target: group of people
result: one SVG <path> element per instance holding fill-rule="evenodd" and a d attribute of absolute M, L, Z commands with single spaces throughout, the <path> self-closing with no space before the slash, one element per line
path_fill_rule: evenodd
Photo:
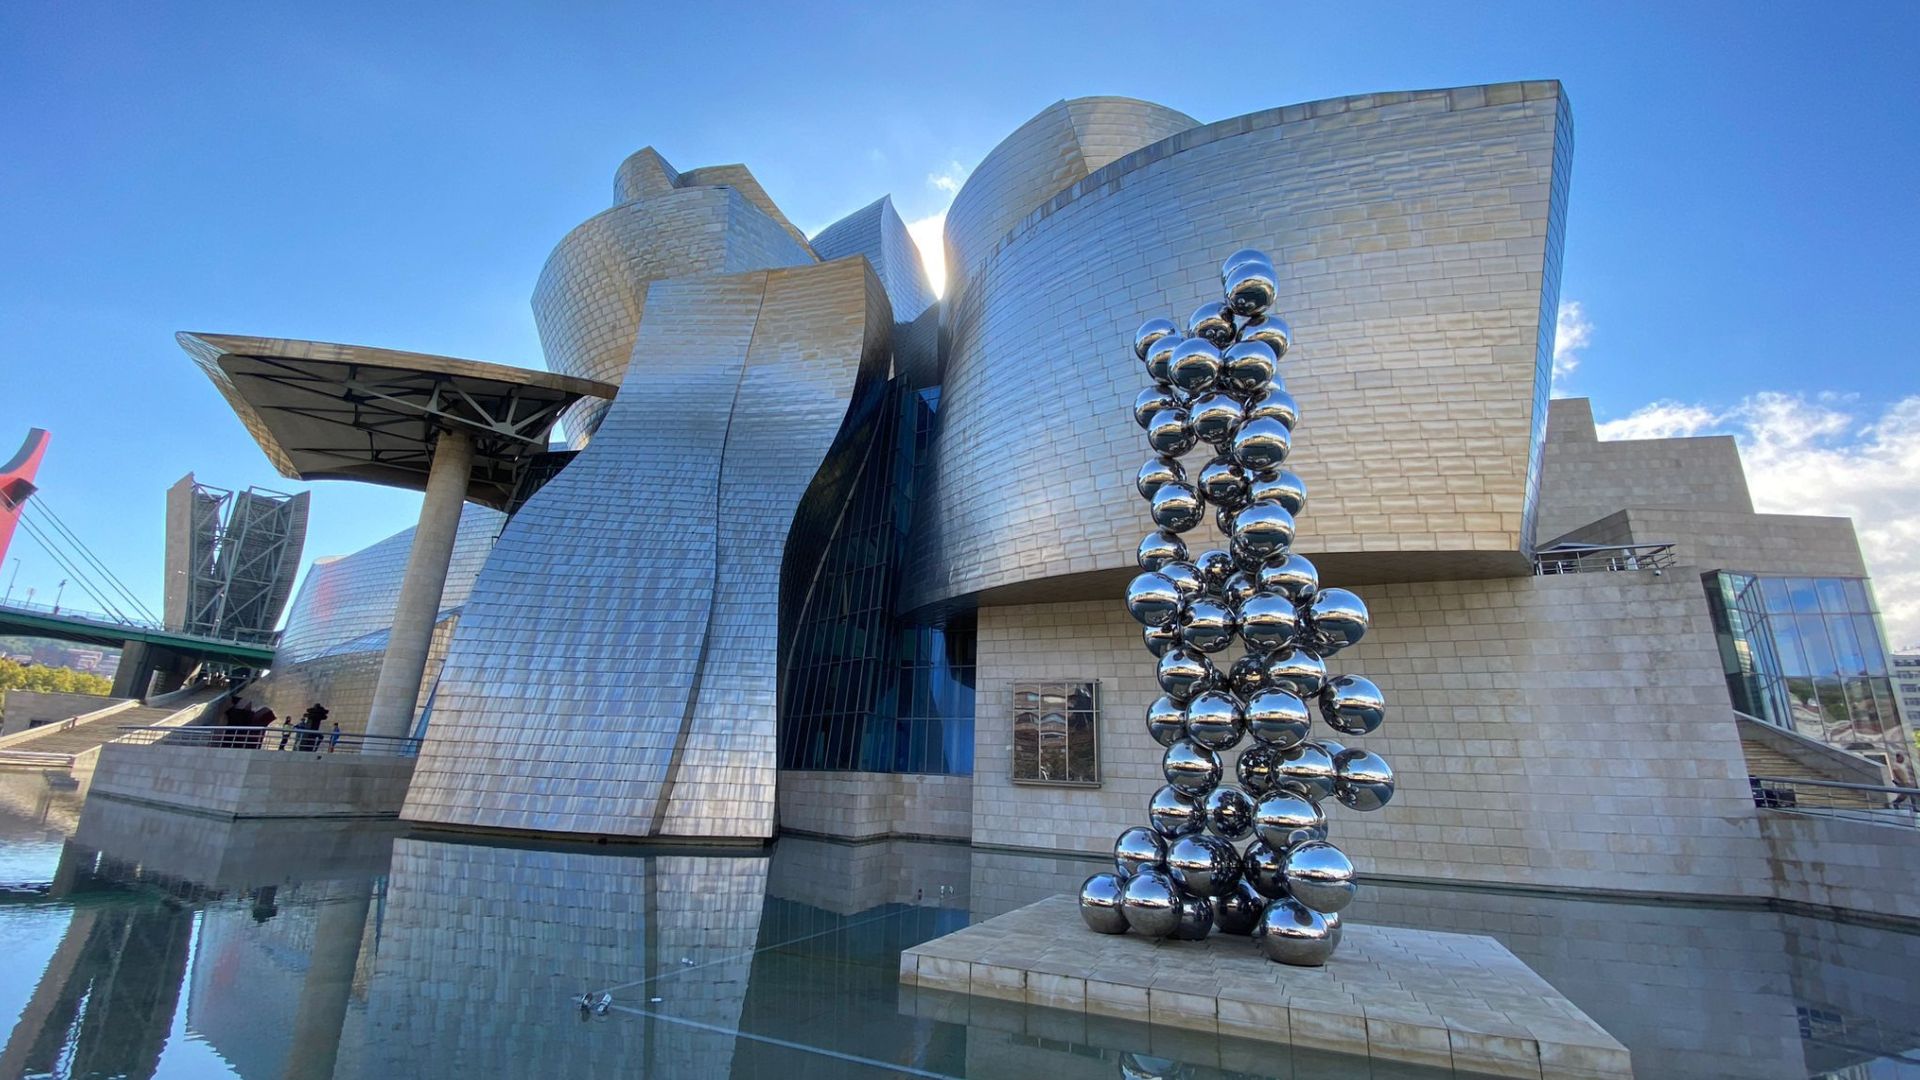
<path fill-rule="evenodd" d="M 234 748 L 292 750 L 304 752 L 317 751 L 324 737 L 328 753 L 336 751 L 342 734 L 339 723 L 334 720 L 330 730 L 323 735 L 320 728 L 327 722 L 329 711 L 317 701 L 303 713 L 297 724 L 292 716 L 279 719 L 270 707 L 254 708 L 247 699 L 236 697 L 223 714 L 223 728 L 236 729 L 222 737 L 220 745 Z M 277 745 L 271 745 L 267 733 L 275 724 L 277 718 L 281 724 Z"/>

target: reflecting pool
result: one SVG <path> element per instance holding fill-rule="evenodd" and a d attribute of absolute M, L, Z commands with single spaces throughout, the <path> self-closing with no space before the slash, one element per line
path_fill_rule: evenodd
<path fill-rule="evenodd" d="M 897 953 L 911 945 L 1077 885 L 1091 864 L 924 842 L 836 843 L 789 836 L 768 849 L 702 851 L 494 844 L 367 823 L 223 822 L 56 790 L 37 774 L 0 772 L 0 1008 L 17 1020 L 0 1058 L 0 1077 L 458 1078 L 663 1076 L 1210 1077 L 1432 1078 L 1447 1073 L 898 987 Z M 1357 920 L 1495 936 L 1629 1046 L 1643 1077 L 1920 1077 L 1920 934 L 1764 912 L 1373 884 L 1352 913 Z"/>

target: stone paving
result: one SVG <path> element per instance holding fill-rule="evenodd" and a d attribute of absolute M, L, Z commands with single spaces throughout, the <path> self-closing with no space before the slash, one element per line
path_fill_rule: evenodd
<path fill-rule="evenodd" d="M 1632 1077 L 1629 1051 L 1502 946 L 1489 937 L 1360 925 L 1346 926 L 1340 950 L 1323 969 L 1295 968 L 1269 962 L 1248 939 L 1216 934 L 1201 942 L 1151 941 L 1134 935 L 1106 936 L 1085 929 L 1071 897 L 1061 894 L 907 950 L 901 955 L 900 980 L 906 984 L 1173 1027 L 1496 1076 L 1547 1080 Z"/>

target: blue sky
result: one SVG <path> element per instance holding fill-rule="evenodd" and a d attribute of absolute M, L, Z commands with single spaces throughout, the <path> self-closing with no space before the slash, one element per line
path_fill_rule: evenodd
<path fill-rule="evenodd" d="M 1238 9 L 1117 4 L 867 5 L 799 14 L 750 5 L 261 4 L 109 5 L 14 1 L 0 16 L 0 327 L 5 327 L 0 457 L 29 425 L 55 433 L 40 479 L 49 504 L 157 609 L 164 488 L 188 470 L 219 486 L 301 487 L 276 476 L 226 407 L 171 339 L 177 329 L 340 340 L 534 366 L 542 361 L 527 302 L 544 257 L 567 229 L 608 204 L 613 167 L 647 143 L 681 166 L 745 161 L 795 222 L 811 231 L 887 192 L 910 221 L 938 215 L 968 167 L 1029 115 L 1060 97 L 1115 93 L 1153 99 L 1205 120 L 1336 94 L 1554 77 L 1569 88 L 1577 138 L 1562 299 L 1577 304 L 1562 391 L 1589 395 L 1613 434 L 1730 431 L 1747 442 L 1761 508 L 1858 514 L 1894 638 L 1920 639 L 1920 487 L 1920 372 L 1905 339 L 1920 240 L 1916 5 L 1552 4 L 1270 5 L 1237 26 Z M 412 523 L 419 496 L 344 484 L 317 484 L 308 556 L 347 552 Z M 62 573 L 22 535 L 18 586 L 48 599 Z"/>

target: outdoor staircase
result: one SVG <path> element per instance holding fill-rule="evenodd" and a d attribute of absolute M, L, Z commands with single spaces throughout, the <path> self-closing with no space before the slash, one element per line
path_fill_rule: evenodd
<path fill-rule="evenodd" d="M 0 741 L 0 768 L 71 769 L 75 756 L 87 753 L 123 735 L 125 728 L 158 724 L 186 710 L 196 709 L 225 692 L 221 690 L 210 690 L 188 695 L 176 696 L 166 704 L 150 705 L 138 704 L 122 708 L 106 708 L 64 721 L 58 721 L 17 733 Z"/>

